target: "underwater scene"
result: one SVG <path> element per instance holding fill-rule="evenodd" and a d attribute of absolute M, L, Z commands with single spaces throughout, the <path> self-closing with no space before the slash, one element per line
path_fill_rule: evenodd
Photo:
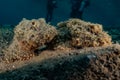
<path fill-rule="evenodd" d="M 120 4 L 119 6 L 120 0 L 0 0 L 0 80 L 120 80 Z"/>

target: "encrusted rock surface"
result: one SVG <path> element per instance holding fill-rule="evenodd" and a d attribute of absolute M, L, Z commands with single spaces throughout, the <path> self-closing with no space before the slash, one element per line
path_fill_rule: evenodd
<path fill-rule="evenodd" d="M 114 44 L 114 45 L 107 47 L 102 49 L 102 48 L 100 49 L 96 52 L 94 52 L 96 56 L 97 57 L 92 57 L 90 58 L 89 54 L 87 57 L 91 59 L 89 59 L 90 61 L 88 66 L 82 74 L 78 74 L 81 72 L 77 72 L 79 73 L 75 72 L 76 74 L 77 75 L 72 75 L 71 78 L 68 79 L 73 80 L 119 80 L 120 78 L 120 45 L 118 44 Z"/>
<path fill-rule="evenodd" d="M 30 80 L 28 79 L 41 80 L 79 80 L 119 80 L 120 78 L 120 46 L 119 44 L 115 44 L 110 46 L 105 47 L 91 48 L 82 49 L 70 51 L 65 52 L 61 51 L 44 51 L 38 56 L 33 59 L 27 61 L 21 62 L 16 62 L 12 64 L 9 64 L 1 68 L 0 66 L 0 69 L 4 71 L 4 67 L 6 70 L 7 68 L 9 69 L 8 73 L 7 71 L 3 73 L 0 74 L 0 78 L 3 80 L 11 80 L 9 79 L 16 80 L 16 79 L 19 80 L 23 79 Z M 20 68 L 19 67 L 19 66 L 24 66 Z M 16 70 L 11 70 L 14 69 Z M 10 69 L 11 68 L 13 69 Z M 16 68 L 18 69 L 15 69 Z"/>
<path fill-rule="evenodd" d="M 14 32 L 14 37 L 12 42 L 6 50 L 3 50 L 4 54 L 0 59 L 4 58 L 2 59 L 5 61 L 0 62 L 0 79 L 3 80 L 31 80 L 29 79 L 36 80 L 119 80 L 120 78 L 120 45 L 118 44 L 112 44 L 111 37 L 102 29 L 102 25 L 98 24 L 95 24 L 77 19 L 71 19 L 67 21 L 58 23 L 58 27 L 57 29 L 53 26 L 46 24 L 45 20 L 41 18 L 40 19 L 36 19 L 28 20 L 24 19 L 15 27 Z M 38 51 L 39 55 L 34 57 L 35 51 L 44 46 L 46 46 L 46 50 L 39 52 Z"/>
<path fill-rule="evenodd" d="M 59 34 L 58 35 L 53 41 L 50 45 L 52 44 L 54 49 L 64 49 L 62 50 L 69 48 L 69 49 L 78 48 L 91 47 L 106 46 L 110 45 L 112 44 L 111 39 L 111 38 L 103 29 L 102 25 L 98 24 L 96 24 L 88 22 L 83 21 L 79 19 L 71 19 L 67 20 L 68 21 L 58 23 L 58 30 Z"/>
<path fill-rule="evenodd" d="M 43 18 L 39 18 L 41 19 L 34 19 L 30 20 L 24 19 L 15 27 L 14 32 L 14 37 L 12 42 L 8 48 L 5 52 L 5 55 L 7 59 L 12 58 L 14 58 L 16 61 L 16 59 L 20 59 L 22 57 L 29 58 L 33 56 L 34 55 L 34 51 L 40 47 L 44 46 L 45 44 L 50 42 L 57 34 L 57 29 L 56 31 L 55 27 L 51 26 L 52 25 L 47 24 Z"/>

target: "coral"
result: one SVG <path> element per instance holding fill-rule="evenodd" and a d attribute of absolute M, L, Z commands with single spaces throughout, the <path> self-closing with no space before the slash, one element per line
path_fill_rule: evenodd
<path fill-rule="evenodd" d="M 72 48 L 78 48 L 91 47 L 106 46 L 110 45 L 112 44 L 111 39 L 111 38 L 104 30 L 103 32 L 102 25 L 98 24 L 95 24 L 88 22 L 83 21 L 79 19 L 70 19 L 67 21 L 58 23 L 58 29 L 59 33 L 57 37 L 52 41 L 50 45 L 52 44 L 54 49 L 59 49 L 59 47 L 65 48 L 66 50 L 66 46 L 68 48 L 74 49 Z"/>
<path fill-rule="evenodd" d="M 27 55 L 34 54 L 34 51 L 40 47 L 41 47 L 50 42 L 57 34 L 57 29 L 56 31 L 55 27 L 52 26 L 48 24 L 47 25 L 44 19 L 40 18 L 41 19 L 36 19 L 28 20 L 24 19 L 15 27 L 14 32 L 14 36 L 13 41 L 5 52 L 9 54 L 5 54 L 9 57 L 11 56 L 13 57 L 14 55 L 16 61 L 16 57 L 18 60 L 20 56 L 24 57 L 22 56 L 26 57 L 30 57 Z M 8 57 L 7 59 L 9 59 Z"/>

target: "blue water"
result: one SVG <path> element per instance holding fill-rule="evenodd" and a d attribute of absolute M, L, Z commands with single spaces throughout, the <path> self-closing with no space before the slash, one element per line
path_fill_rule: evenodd
<path fill-rule="evenodd" d="M 30 19 L 43 17 L 44 19 L 46 16 L 46 0 L 0 0 L 0 24 L 11 24 L 15 25 L 19 23 L 22 19 L 23 18 L 25 18 Z M 90 0 L 90 6 L 87 7 L 84 12 L 83 17 L 84 20 L 93 22 L 103 24 L 105 26 L 120 26 L 120 4 L 119 6 L 120 0 Z M 53 14 L 53 16 L 52 23 L 55 24 L 60 21 L 67 20 L 69 18 L 70 10 L 70 4 L 69 0 L 57 0 L 58 2 L 58 8 L 56 8 Z"/>

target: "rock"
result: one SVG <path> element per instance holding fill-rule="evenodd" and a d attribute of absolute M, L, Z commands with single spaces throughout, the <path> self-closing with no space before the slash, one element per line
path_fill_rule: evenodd
<path fill-rule="evenodd" d="M 90 47 L 96 47 L 103 46 L 107 46 L 112 44 L 111 39 L 111 38 L 104 30 L 103 32 L 103 28 L 102 25 L 98 24 L 96 24 L 88 22 L 83 21 L 79 19 L 69 19 L 69 20 L 62 22 L 58 23 L 58 33 L 57 37 L 53 39 L 50 45 L 53 45 L 53 49 L 59 49 L 60 46 L 65 48 L 66 50 L 67 48 L 72 49 Z M 51 46 L 50 47 L 51 49 Z"/>
<path fill-rule="evenodd" d="M 6 53 L 6 58 L 8 55 L 8 58 L 14 58 L 15 56 L 15 60 L 18 59 L 19 59 L 24 56 L 28 57 L 32 54 L 34 54 L 34 51 L 38 48 L 43 46 L 50 42 L 57 34 L 57 31 L 54 26 L 52 26 L 46 23 L 44 19 L 42 18 L 38 19 L 34 19 L 30 20 L 23 19 L 15 28 L 14 31 L 14 37 L 12 42 L 8 48 L 5 53 Z"/>

